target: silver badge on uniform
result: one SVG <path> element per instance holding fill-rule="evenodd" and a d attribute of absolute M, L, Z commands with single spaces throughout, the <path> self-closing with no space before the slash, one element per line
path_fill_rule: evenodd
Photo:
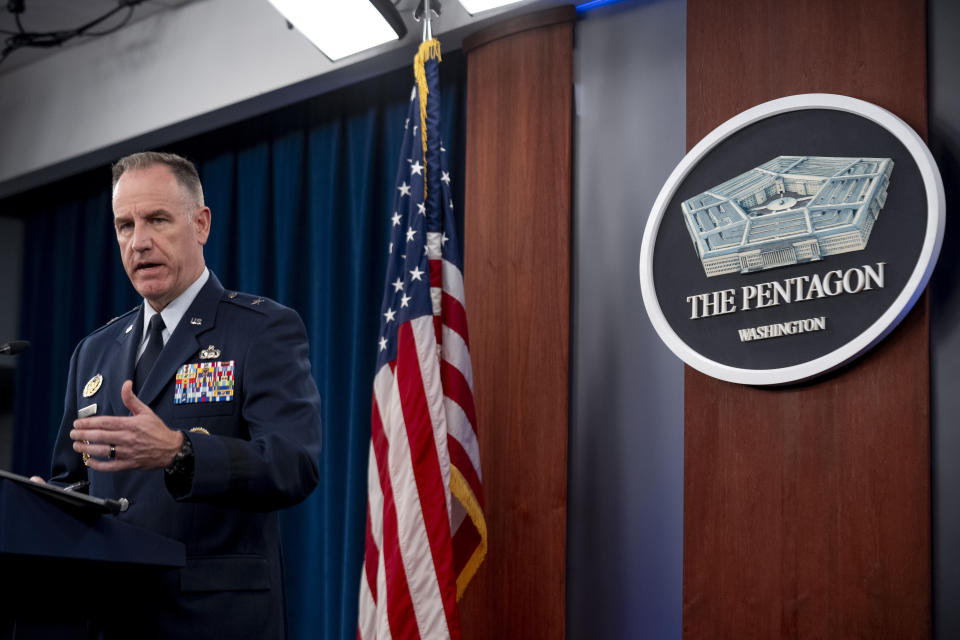
<path fill-rule="evenodd" d="M 214 359 L 220 357 L 221 351 L 213 345 L 209 345 L 207 349 L 201 350 L 200 355 L 200 359 Z"/>

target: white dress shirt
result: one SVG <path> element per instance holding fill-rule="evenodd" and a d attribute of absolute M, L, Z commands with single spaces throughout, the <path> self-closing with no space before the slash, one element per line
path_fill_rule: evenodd
<path fill-rule="evenodd" d="M 200 276 L 183 292 L 163 309 L 160 314 L 166 327 L 162 331 L 163 344 L 165 345 L 185 313 L 209 278 L 209 270 L 205 267 Z M 151 318 L 157 313 L 145 298 L 144 302 L 144 317 L 141 341 L 137 353 L 138 361 L 146 347 L 148 340 L 148 329 Z"/>

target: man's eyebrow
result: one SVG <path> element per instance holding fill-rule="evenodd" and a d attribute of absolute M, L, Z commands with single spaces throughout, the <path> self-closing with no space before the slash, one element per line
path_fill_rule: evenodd
<path fill-rule="evenodd" d="M 137 215 L 128 213 L 114 214 L 114 220 L 130 220 L 136 217 L 147 218 L 158 216 L 160 215 L 173 216 L 173 212 L 163 208 L 160 208 Z"/>

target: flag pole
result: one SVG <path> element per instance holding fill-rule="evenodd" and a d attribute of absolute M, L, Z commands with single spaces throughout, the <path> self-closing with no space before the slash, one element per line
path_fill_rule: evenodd
<path fill-rule="evenodd" d="M 430 0 L 424 0 L 424 18 L 422 36 L 422 43 L 432 39 L 432 32 Z"/>
<path fill-rule="evenodd" d="M 422 27 L 422 42 L 427 42 L 433 39 L 432 28 L 432 13 L 436 13 L 439 18 L 441 11 L 441 4 L 440 0 L 421 0 L 413 13 L 414 19 L 418 22 L 423 22 Z"/>

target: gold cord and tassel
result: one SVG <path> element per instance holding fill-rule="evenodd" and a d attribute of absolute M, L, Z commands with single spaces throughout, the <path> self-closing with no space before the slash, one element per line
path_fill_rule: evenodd
<path fill-rule="evenodd" d="M 422 42 L 414 59 L 414 73 L 418 88 L 420 111 L 420 130 L 424 161 L 424 174 L 426 175 L 427 138 L 426 115 L 427 101 L 429 93 L 425 71 L 425 63 L 432 58 L 442 62 L 440 41 L 435 38 Z M 424 179 L 424 197 L 426 198 L 427 183 Z"/>

